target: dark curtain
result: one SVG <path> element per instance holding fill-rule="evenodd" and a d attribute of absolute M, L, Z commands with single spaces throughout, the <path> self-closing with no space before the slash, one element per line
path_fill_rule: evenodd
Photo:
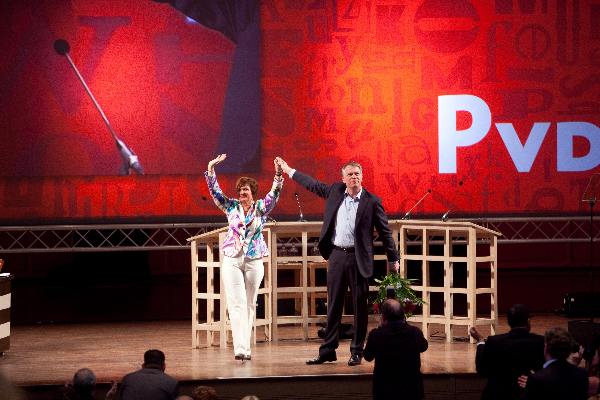
<path fill-rule="evenodd" d="M 219 167 L 223 173 L 256 172 L 260 165 L 261 116 L 260 81 L 260 44 L 259 7 L 258 0 L 160 0 L 161 3 L 168 3 L 176 9 L 206 27 L 220 32 L 236 44 L 236 48 L 224 103 L 223 117 L 220 136 L 215 154 L 228 153 L 228 162 Z"/>

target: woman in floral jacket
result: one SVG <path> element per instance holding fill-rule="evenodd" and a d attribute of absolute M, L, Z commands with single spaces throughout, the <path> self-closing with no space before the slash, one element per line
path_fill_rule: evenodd
<path fill-rule="evenodd" d="M 232 330 L 235 360 L 251 360 L 250 339 L 255 316 L 257 296 L 259 287 L 264 275 L 263 257 L 268 255 L 268 249 L 261 231 L 268 215 L 274 207 L 279 197 L 283 182 L 282 171 L 276 159 L 274 163 L 276 172 L 271 190 L 263 199 L 255 200 L 259 186 L 254 178 L 240 177 L 236 184 L 238 199 L 225 197 L 218 184 L 214 169 L 215 166 L 225 160 L 227 154 L 222 154 L 209 162 L 205 176 L 210 193 L 217 207 L 226 214 L 228 221 L 228 230 L 221 249 L 222 255 L 221 274 L 227 301 L 227 307 Z"/>

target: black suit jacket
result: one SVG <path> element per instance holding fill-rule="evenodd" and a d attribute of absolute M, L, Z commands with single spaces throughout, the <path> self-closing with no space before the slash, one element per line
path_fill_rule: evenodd
<path fill-rule="evenodd" d="M 174 400 L 178 394 L 178 382 L 173 378 L 163 372 L 162 370 L 150 368 L 143 368 L 135 372 L 128 374 L 122 379 L 120 400 Z"/>
<path fill-rule="evenodd" d="M 533 371 L 541 369 L 544 363 L 544 337 L 531 333 L 525 328 L 514 328 L 508 333 L 490 336 L 484 345 L 478 345 L 476 357 L 476 368 L 478 373 L 489 378 L 482 394 L 482 400 L 508 400 L 519 399 L 521 391 L 516 381 L 520 375 L 528 375 Z"/>
<path fill-rule="evenodd" d="M 381 327 L 373 329 L 369 334 L 364 352 L 364 358 L 368 361 L 375 359 L 375 363 L 373 375 L 373 398 L 377 400 L 389 399 L 418 400 L 422 399 L 424 395 L 423 382 L 420 370 L 421 363 L 420 358 L 420 353 L 426 351 L 428 347 L 428 343 L 420 329 L 410 325 L 403 321 L 389 323 Z"/>
<path fill-rule="evenodd" d="M 565 360 L 560 361 L 556 360 L 545 368 L 530 376 L 528 379 L 523 398 L 525 400 L 585 400 L 588 398 L 587 393 L 589 383 L 587 373 L 584 369 L 575 366 L 569 363 Z"/>
<path fill-rule="evenodd" d="M 382 241 L 389 261 L 394 262 L 399 260 L 396 245 L 391 235 L 387 218 L 380 199 L 363 188 L 356 216 L 355 235 L 355 249 L 358 268 L 363 277 L 368 278 L 373 275 L 373 232 L 376 228 Z M 310 191 L 327 200 L 326 201 L 322 228 L 319 241 L 319 249 L 322 256 L 327 260 L 333 249 L 332 240 L 335 230 L 337 211 L 343 200 L 347 185 L 341 182 L 330 185 L 320 182 L 309 176 L 298 171 L 294 172 L 293 179 Z"/>

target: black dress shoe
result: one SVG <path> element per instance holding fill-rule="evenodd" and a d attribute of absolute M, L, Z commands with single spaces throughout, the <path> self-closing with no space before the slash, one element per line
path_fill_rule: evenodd
<path fill-rule="evenodd" d="M 251 355 L 247 354 L 249 355 L 244 355 L 243 358 L 243 360 L 251 360 Z"/>
<path fill-rule="evenodd" d="M 243 361 L 245 357 L 245 355 L 241 354 L 236 354 L 234 358 L 236 359 L 234 360 L 241 360 Z"/>
<path fill-rule="evenodd" d="M 311 365 L 315 365 L 322 364 L 326 362 L 332 362 L 337 360 L 337 357 L 335 352 L 331 352 L 333 353 L 328 353 L 323 355 L 319 354 L 316 358 L 312 359 L 306 361 L 306 364 Z"/>
<path fill-rule="evenodd" d="M 348 364 L 349 366 L 353 366 L 360 365 L 361 363 L 362 356 L 357 354 L 352 354 L 350 358 L 349 359 Z"/>

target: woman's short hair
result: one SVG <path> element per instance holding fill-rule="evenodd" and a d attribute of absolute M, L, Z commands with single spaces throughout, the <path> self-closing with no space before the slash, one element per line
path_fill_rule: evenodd
<path fill-rule="evenodd" d="M 254 198 L 257 196 L 258 188 L 258 184 L 256 180 L 252 178 L 248 177 L 241 177 L 237 180 L 236 185 L 236 190 L 238 193 L 243 186 L 249 186 L 252 194 Z"/>

